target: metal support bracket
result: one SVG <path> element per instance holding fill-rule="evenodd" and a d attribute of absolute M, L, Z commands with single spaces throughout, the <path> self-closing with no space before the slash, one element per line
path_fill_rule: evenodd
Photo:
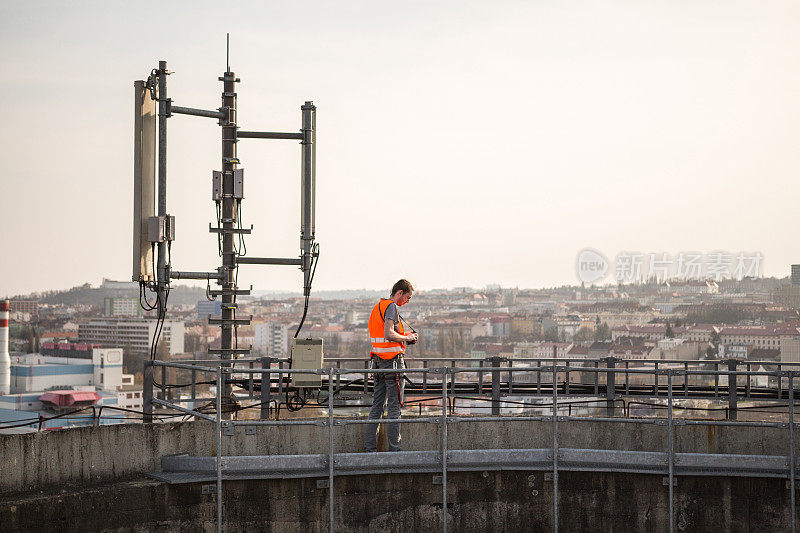
<path fill-rule="evenodd" d="M 225 436 L 234 436 L 235 432 L 234 434 L 235 429 L 233 424 L 232 423 L 228 421 L 229 422 L 222 422 L 222 434 Z"/>
<path fill-rule="evenodd" d="M 223 228 L 213 227 L 211 223 L 209 223 L 209 232 L 214 233 L 224 233 L 247 234 L 251 234 L 253 228 L 253 224 L 249 229 L 243 228 L 242 229 L 234 228 L 229 229 Z"/>

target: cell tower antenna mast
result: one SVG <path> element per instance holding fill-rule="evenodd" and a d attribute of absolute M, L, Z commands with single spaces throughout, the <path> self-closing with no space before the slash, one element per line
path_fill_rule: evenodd
<path fill-rule="evenodd" d="M 230 35 L 228 32 L 226 35 L 226 71 L 230 71 L 230 64 L 229 60 L 230 54 Z"/>
<path fill-rule="evenodd" d="M 143 291 L 147 289 L 157 294 L 156 303 L 147 308 L 158 309 L 158 321 L 164 322 L 171 279 L 205 280 L 208 284 L 207 294 L 214 298 L 221 296 L 221 316 L 207 319 L 209 324 L 219 326 L 221 330 L 221 347 L 209 349 L 209 354 L 232 360 L 250 353 L 250 348 L 239 348 L 237 327 L 251 324 L 251 317 L 237 317 L 237 296 L 250 295 L 250 291 L 238 287 L 238 270 L 240 265 L 290 265 L 298 267 L 303 273 L 304 311 L 295 338 L 299 333 L 307 313 L 310 291 L 320 247 L 315 243 L 316 107 L 310 100 L 301 105 L 300 130 L 293 132 L 244 131 L 238 127 L 236 84 L 240 81 L 230 69 L 230 38 L 226 34 L 226 70 L 218 80 L 222 82 L 221 107 L 211 110 L 177 106 L 167 96 L 167 62 L 160 61 L 147 80 L 135 82 L 136 98 L 134 164 L 135 187 L 134 210 L 134 261 L 133 280 L 139 282 Z M 167 123 L 169 118 L 179 114 L 216 119 L 221 128 L 221 170 L 212 172 L 212 199 L 215 204 L 217 216 L 216 225 L 209 224 L 209 231 L 217 235 L 221 265 L 214 271 L 181 271 L 172 269 L 170 247 L 175 237 L 175 218 L 167 213 L 166 188 L 167 182 Z M 244 172 L 237 154 L 237 144 L 242 139 L 297 140 L 301 146 L 301 200 L 300 255 L 292 258 L 246 256 L 245 236 L 251 234 L 252 228 L 244 228 L 242 221 L 242 202 L 244 198 Z M 231 384 L 226 381 L 222 397 L 231 402 Z M 157 332 L 151 352 L 151 359 L 155 357 L 159 337 Z M 212 279 L 220 288 L 210 289 Z M 147 405 L 144 410 L 152 414 L 152 405 Z M 156 103 L 158 111 L 156 151 Z M 157 255 L 157 267 L 153 269 L 154 255 Z"/>

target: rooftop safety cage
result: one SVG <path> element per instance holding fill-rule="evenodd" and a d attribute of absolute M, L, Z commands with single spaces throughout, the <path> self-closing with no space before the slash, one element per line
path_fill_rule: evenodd
<path fill-rule="evenodd" d="M 615 358 L 524 358 L 511 360 L 492 357 L 482 360 L 467 358 L 421 358 L 422 366 L 400 371 L 414 379 L 405 391 L 428 397 L 419 400 L 430 408 L 435 400 L 440 415 L 413 414 L 408 406 L 403 418 L 391 421 L 403 424 L 433 423 L 440 425 L 441 441 L 438 450 L 383 453 L 334 453 L 335 427 L 377 423 L 350 415 L 335 415 L 336 410 L 352 405 L 338 397 L 345 391 L 367 395 L 370 390 L 369 376 L 377 372 L 392 373 L 395 369 L 342 368 L 342 364 L 363 363 L 363 359 L 330 360 L 328 369 L 291 369 L 271 367 L 268 358 L 239 360 L 228 365 L 210 359 L 176 363 L 157 360 L 146 366 L 145 385 L 151 384 L 154 368 L 179 368 L 191 373 L 194 386 L 198 374 L 212 375 L 217 395 L 198 399 L 192 386 L 192 398 L 181 400 L 154 399 L 152 385 L 145 390 L 145 403 L 215 423 L 216 431 L 216 457 L 170 456 L 162 458 L 162 471 L 150 475 L 168 483 L 191 483 L 216 480 L 218 532 L 223 526 L 223 479 L 317 477 L 317 488 L 329 490 L 329 530 L 334 531 L 335 476 L 384 473 L 425 472 L 436 474 L 434 483 L 442 483 L 442 531 L 447 531 L 447 474 L 454 471 L 518 470 L 544 471 L 553 483 L 553 526 L 558 531 L 558 477 L 560 471 L 597 471 L 662 475 L 669 494 L 670 532 L 675 530 L 674 488 L 677 476 L 755 476 L 787 479 L 791 495 L 792 525 L 795 529 L 795 484 L 797 465 L 794 412 L 796 380 L 800 377 L 800 363 L 729 360 L 637 360 L 633 363 Z M 786 430 L 786 455 L 749 455 L 675 452 L 675 426 L 769 427 Z M 315 455 L 222 456 L 222 439 L 247 428 L 285 425 L 310 425 L 328 427 L 328 448 Z M 652 424 L 666 427 L 664 451 L 637 451 L 565 448 L 559 444 L 559 425 L 584 422 Z M 552 424 L 552 447 L 539 449 L 448 449 L 448 425 L 481 422 L 543 422 Z M 317 405 L 327 411 L 320 417 L 278 420 L 263 416 L 263 409 L 291 386 L 293 374 L 318 375 L 327 394 Z M 226 381 L 237 383 L 262 411 L 261 419 L 225 420 L 221 392 Z M 707 399 L 720 405 L 699 410 L 724 413 L 724 419 L 691 419 L 693 409 L 685 400 Z M 487 415 L 458 415 L 457 400 L 486 401 Z M 788 421 L 738 420 L 740 413 L 766 412 L 788 416 Z M 501 407 L 521 405 L 544 414 L 503 415 Z M 600 416 L 578 416 L 571 414 L 591 403 L 600 406 Z M 186 408 L 182 403 L 213 405 L 213 409 Z M 643 416 L 634 410 L 646 405 L 655 415 Z M 523 403 L 508 396 L 529 396 L 536 399 Z M 740 401 L 759 402 L 755 409 L 739 405 Z"/>

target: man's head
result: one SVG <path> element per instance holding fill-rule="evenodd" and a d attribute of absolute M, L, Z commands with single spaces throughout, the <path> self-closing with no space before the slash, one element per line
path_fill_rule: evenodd
<path fill-rule="evenodd" d="M 405 279 L 401 279 L 393 285 L 391 292 L 391 299 L 399 306 L 405 305 L 412 297 L 414 289 L 411 283 Z"/>

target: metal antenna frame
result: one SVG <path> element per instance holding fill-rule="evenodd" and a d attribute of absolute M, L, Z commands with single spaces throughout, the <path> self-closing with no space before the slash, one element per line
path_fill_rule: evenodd
<path fill-rule="evenodd" d="M 158 123 L 158 187 L 157 218 L 168 224 L 174 223 L 167 213 L 166 191 L 167 177 L 167 119 L 176 114 L 190 115 L 217 119 L 222 131 L 221 140 L 221 154 L 222 170 L 214 172 L 214 199 L 221 214 L 217 227 L 209 227 L 209 231 L 217 234 L 221 241 L 222 264 L 213 272 L 180 271 L 172 269 L 169 247 L 174 236 L 174 227 L 157 244 L 156 286 L 158 295 L 158 318 L 163 320 L 166 314 L 166 300 L 171 279 L 185 279 L 214 280 L 222 289 L 209 291 L 211 296 L 222 296 L 221 318 L 208 318 L 210 324 L 220 325 L 221 331 L 221 349 L 209 349 L 209 354 L 219 354 L 221 359 L 234 359 L 251 351 L 234 346 L 234 334 L 237 327 L 250 324 L 251 318 L 236 318 L 237 296 L 250 294 L 250 290 L 240 290 L 237 284 L 238 266 L 242 264 L 277 265 L 297 265 L 304 274 L 304 295 L 310 295 L 312 266 L 318 254 L 315 242 L 315 176 L 316 157 L 315 143 L 316 107 L 310 100 L 301 105 L 302 116 L 301 129 L 298 133 L 240 131 L 237 122 L 237 102 L 236 83 L 241 82 L 229 68 L 230 41 L 228 32 L 226 36 L 226 71 L 217 79 L 223 83 L 222 104 L 217 110 L 206 110 L 172 105 L 172 100 L 167 97 L 167 62 L 160 61 L 155 73 L 157 79 Z M 301 143 L 301 252 L 298 258 L 270 258 L 246 257 L 235 246 L 235 239 L 250 233 L 252 229 L 242 229 L 239 217 L 243 195 L 244 177 L 237 154 L 237 143 L 241 138 L 296 140 Z M 226 382 L 222 394 L 227 402 L 231 402 L 231 384 Z"/>

